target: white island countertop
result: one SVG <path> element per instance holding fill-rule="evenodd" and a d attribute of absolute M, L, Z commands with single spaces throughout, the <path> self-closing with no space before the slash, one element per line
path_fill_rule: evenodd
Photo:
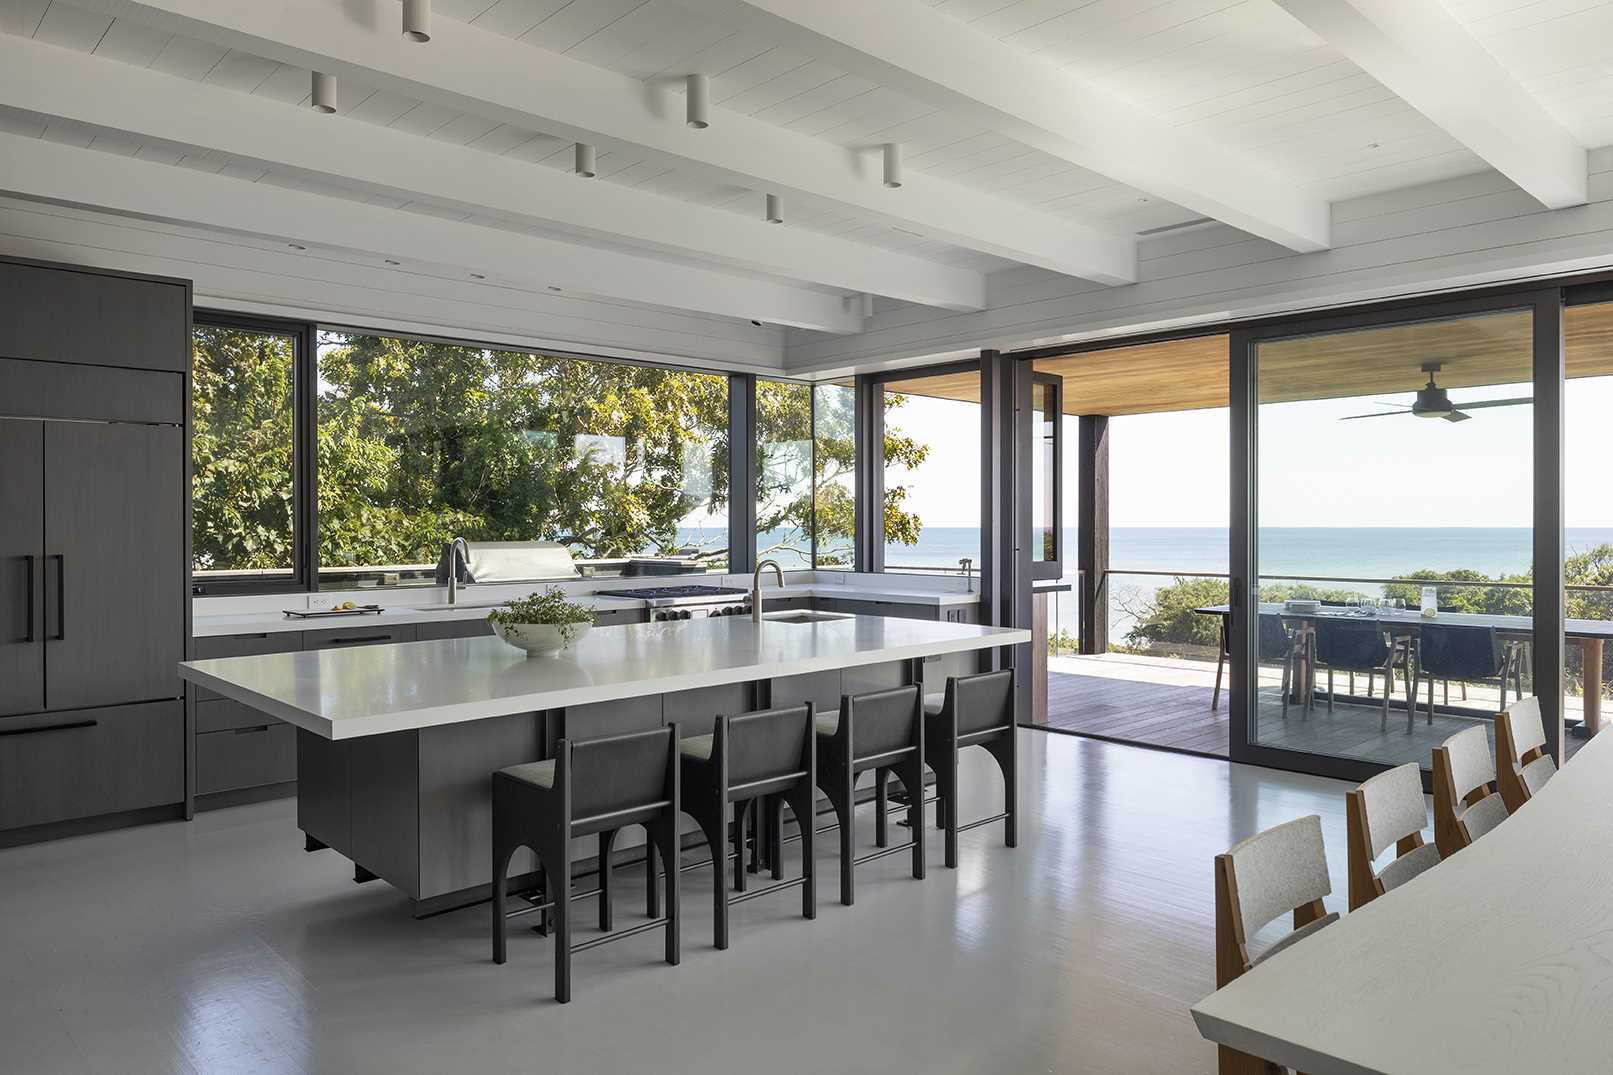
<path fill-rule="evenodd" d="M 873 616 L 849 616 L 812 623 L 752 622 L 749 618 L 723 617 L 596 628 L 557 658 L 531 658 L 493 636 L 215 659 L 180 663 L 182 678 L 328 739 L 343 739 L 437 726 L 512 714 L 1026 643 L 1032 640 L 1028 630 Z"/>

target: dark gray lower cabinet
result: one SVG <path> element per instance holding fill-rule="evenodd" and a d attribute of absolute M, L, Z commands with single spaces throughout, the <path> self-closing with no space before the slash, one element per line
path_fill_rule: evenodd
<path fill-rule="evenodd" d="M 13 717 L 0 722 L 0 829 L 11 829 L 177 804 L 184 799 L 184 715 L 181 701 L 169 701 Z"/>
<path fill-rule="evenodd" d="M 205 689 L 191 687 L 194 712 L 193 789 L 199 808 L 227 805 L 258 789 L 265 789 L 251 798 L 275 794 L 276 787 L 288 790 L 297 777 L 295 728 L 276 719 Z M 292 631 L 196 637 L 192 649 L 196 659 L 210 659 L 301 651 L 304 633 Z"/>
<path fill-rule="evenodd" d="M 426 641 L 479 637 L 493 634 L 491 623 L 485 618 L 467 619 L 429 622 L 416 625 L 416 641 Z"/>

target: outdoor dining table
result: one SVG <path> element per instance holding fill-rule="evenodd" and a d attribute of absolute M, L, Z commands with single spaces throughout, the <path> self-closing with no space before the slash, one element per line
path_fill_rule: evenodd
<path fill-rule="evenodd" d="M 1493 627 L 1500 635 L 1525 639 L 1533 637 L 1534 625 L 1531 617 L 1517 615 L 1440 612 L 1432 619 L 1425 619 L 1418 610 L 1362 609 L 1325 605 L 1314 611 L 1298 611 L 1287 608 L 1284 604 L 1261 602 L 1259 613 L 1278 615 L 1289 621 L 1310 623 L 1322 618 L 1338 618 L 1376 621 L 1388 632 L 1415 636 L 1424 624 Z M 1601 726 L 1602 664 L 1606 639 L 1613 638 L 1613 621 L 1567 619 L 1564 625 L 1565 638 L 1580 645 L 1583 659 L 1583 714 L 1585 734 L 1594 736 Z M 1195 608 L 1195 613 L 1220 617 L 1223 653 L 1228 647 L 1231 608 L 1228 604 Z"/>

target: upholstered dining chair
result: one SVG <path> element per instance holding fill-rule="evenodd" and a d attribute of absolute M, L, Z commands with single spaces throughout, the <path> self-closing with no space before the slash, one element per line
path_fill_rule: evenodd
<path fill-rule="evenodd" d="M 1500 713 L 1496 720 L 1496 764 L 1498 787 L 1509 812 L 1514 812 L 1535 795 L 1556 772 L 1555 761 L 1546 750 L 1546 741 L 1538 699 L 1532 696 L 1517 701 Z"/>
<path fill-rule="evenodd" d="M 1485 727 L 1476 725 L 1449 738 L 1434 749 L 1432 778 L 1435 809 L 1435 841 L 1442 858 L 1447 858 L 1496 827 L 1507 818 L 1508 812 L 1501 795 L 1492 786 L 1496 780 L 1495 758 L 1491 752 Z"/>
<path fill-rule="evenodd" d="M 1424 842 L 1421 832 L 1428 819 L 1419 764 L 1412 761 L 1377 774 L 1346 794 L 1346 813 L 1348 844 L 1349 908 L 1352 912 L 1440 863 L 1441 855 L 1436 845 Z M 1374 861 L 1391 845 L 1396 846 L 1396 857 L 1381 870 L 1374 869 Z"/>

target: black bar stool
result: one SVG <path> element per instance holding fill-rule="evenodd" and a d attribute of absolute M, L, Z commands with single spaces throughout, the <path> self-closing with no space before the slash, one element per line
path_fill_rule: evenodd
<path fill-rule="evenodd" d="M 805 705 L 717 718 L 712 734 L 683 740 L 680 744 L 684 812 L 697 820 L 710 848 L 714 873 L 714 947 L 725 950 L 729 943 L 729 905 L 800 885 L 802 892 L 802 916 L 810 920 L 816 918 L 814 837 L 817 770 L 813 706 Z M 801 831 L 803 869 L 801 877 L 784 881 L 780 839 L 769 850 L 776 883 L 730 897 L 727 884 L 729 812 L 732 804 L 736 831 L 735 881 L 741 885 L 746 868 L 743 860 L 744 820 L 751 804 L 759 801 L 771 822 L 770 833 L 782 832 L 782 809 L 787 803 Z"/>
<path fill-rule="evenodd" d="M 1007 669 L 959 677 L 949 677 L 939 706 L 927 705 L 924 746 L 928 765 L 937 774 L 937 817 L 945 833 L 945 866 L 957 868 L 957 833 L 1001 821 L 1005 821 L 1005 844 L 1011 848 L 1017 846 L 1017 760 L 1013 669 Z M 957 817 L 958 755 L 961 748 L 977 745 L 984 747 L 997 762 L 1004 778 L 1005 808 L 1002 812 L 960 824 Z"/>
<path fill-rule="evenodd" d="M 493 833 L 493 897 L 492 934 L 494 962 L 506 962 L 507 874 L 514 851 L 524 844 L 536 853 L 554 897 L 532 909 L 553 911 L 555 922 L 555 995 L 562 1004 L 570 1001 L 572 953 L 664 926 L 667 963 L 679 964 L 679 869 L 665 870 L 665 916 L 574 944 L 571 940 L 571 846 L 574 838 L 617 830 L 631 824 L 645 825 L 650 844 L 657 847 L 664 863 L 679 862 L 679 772 L 677 725 L 637 733 L 576 741 L 561 739 L 555 759 L 504 768 L 492 775 Z M 601 922 L 608 922 L 608 911 L 601 909 Z"/>
<path fill-rule="evenodd" d="M 920 688 L 915 685 L 843 697 L 840 713 L 817 716 L 818 786 L 832 803 L 840 831 L 841 903 L 849 906 L 854 903 L 853 866 L 911 849 L 913 877 L 925 878 L 923 814 L 924 797 L 925 725 Z M 869 770 L 892 770 L 909 793 L 908 819 L 912 837 L 908 843 L 884 848 L 859 857 L 854 857 L 854 787 L 858 775 Z"/>

